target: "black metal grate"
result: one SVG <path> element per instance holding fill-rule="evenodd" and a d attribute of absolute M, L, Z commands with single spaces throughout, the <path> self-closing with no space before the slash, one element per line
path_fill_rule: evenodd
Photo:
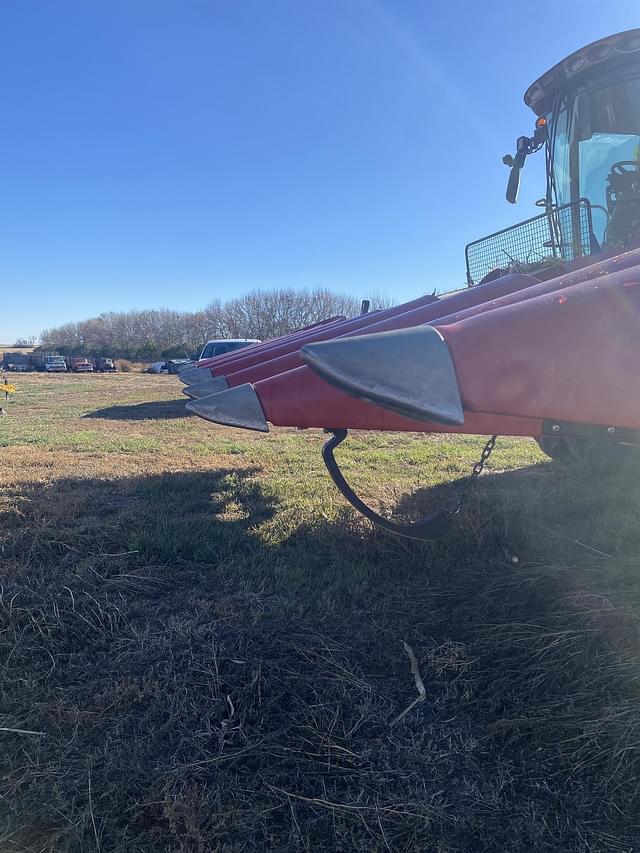
<path fill-rule="evenodd" d="M 478 284 L 488 273 L 498 269 L 525 272 L 536 268 L 555 258 L 569 260 L 601 251 L 593 231 L 591 205 L 586 198 L 576 202 L 564 205 L 471 243 L 465 248 L 468 285 Z"/>

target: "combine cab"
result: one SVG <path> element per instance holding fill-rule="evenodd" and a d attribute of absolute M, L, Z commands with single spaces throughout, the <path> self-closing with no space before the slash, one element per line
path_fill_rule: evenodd
<path fill-rule="evenodd" d="M 266 431 L 273 425 L 323 428 L 332 434 L 322 453 L 329 472 L 344 496 L 369 519 L 394 532 L 414 538 L 435 538 L 445 533 L 456 510 L 441 511 L 415 524 L 400 524 L 376 514 L 351 491 L 332 454 L 351 429 L 465 433 L 491 436 L 471 476 L 477 478 L 499 435 L 532 436 L 551 457 L 584 459 L 601 464 L 637 450 L 640 440 L 640 28 L 600 40 L 570 55 L 527 89 L 525 100 L 536 115 L 534 133 L 518 138 L 515 155 L 503 158 L 510 170 L 506 200 L 516 203 L 521 173 L 527 158 L 540 150 L 546 158 L 546 188 L 539 215 L 466 246 L 467 289 L 444 295 L 425 297 L 398 307 L 348 320 L 338 318 L 279 339 L 200 363 L 182 376 L 191 411 L 215 423 Z"/>

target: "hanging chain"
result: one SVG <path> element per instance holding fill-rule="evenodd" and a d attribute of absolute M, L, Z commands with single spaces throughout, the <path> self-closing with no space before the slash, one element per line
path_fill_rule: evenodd
<path fill-rule="evenodd" d="M 497 439 L 497 435 L 493 435 L 487 442 L 482 452 L 479 460 L 474 465 L 469 479 L 473 482 L 478 478 L 482 472 L 495 447 Z"/>
<path fill-rule="evenodd" d="M 468 487 L 461 497 L 454 511 L 454 514 L 459 513 L 470 494 L 471 488 L 482 472 L 494 449 L 497 441 L 497 436 L 495 435 L 490 437 L 482 451 L 480 458 L 474 465 L 468 481 Z"/>

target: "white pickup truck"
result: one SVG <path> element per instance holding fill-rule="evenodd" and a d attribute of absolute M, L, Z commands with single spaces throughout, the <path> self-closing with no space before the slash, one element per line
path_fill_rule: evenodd
<path fill-rule="evenodd" d="M 259 339 L 217 339 L 208 341 L 205 345 L 200 355 L 200 360 L 205 359 L 224 354 L 231 351 L 252 345 L 252 344 L 261 343 Z"/>

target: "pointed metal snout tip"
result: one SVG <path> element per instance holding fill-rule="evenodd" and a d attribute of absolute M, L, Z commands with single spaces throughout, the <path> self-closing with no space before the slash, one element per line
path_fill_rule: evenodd
<path fill-rule="evenodd" d="M 464 424 L 464 413 L 454 366 L 448 346 L 438 330 L 430 326 L 423 325 L 406 329 L 361 336 L 340 338 L 302 346 L 301 355 L 306 364 L 328 382 L 348 393 L 413 419 L 455 425 Z"/>
<path fill-rule="evenodd" d="M 208 421 L 222 425 L 267 432 L 269 428 L 261 403 L 252 385 L 248 383 L 195 400 L 187 404 L 187 409 Z"/>
<path fill-rule="evenodd" d="M 181 371 L 177 374 L 177 378 L 184 384 L 188 385 L 200 382 L 210 377 L 211 376 L 210 371 L 205 368 L 193 367 L 189 367 L 186 369 Z"/>
<path fill-rule="evenodd" d="M 191 385 L 187 385 L 182 388 L 182 393 L 193 399 L 199 399 L 225 390 L 229 387 L 225 376 L 211 378 L 202 382 Z"/>

